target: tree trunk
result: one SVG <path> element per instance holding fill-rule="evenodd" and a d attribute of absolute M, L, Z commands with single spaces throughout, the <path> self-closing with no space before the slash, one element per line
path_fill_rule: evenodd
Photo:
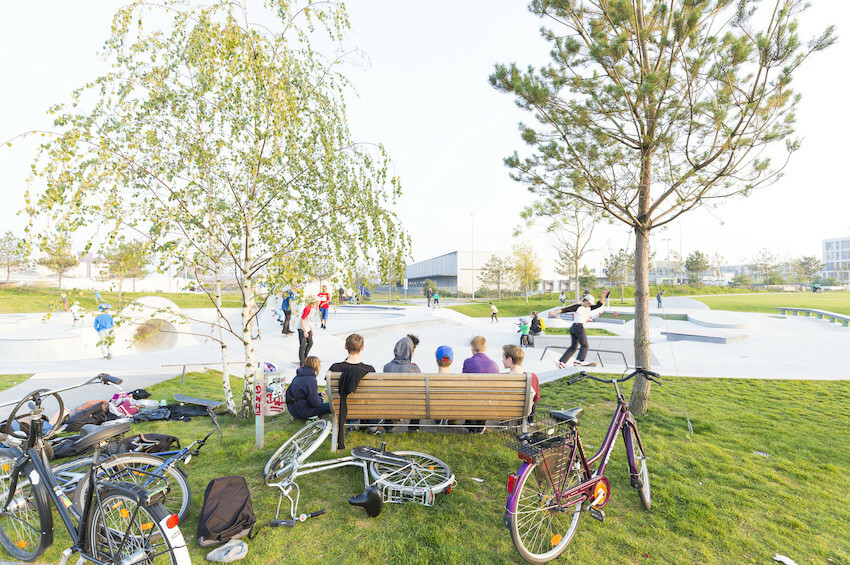
<path fill-rule="evenodd" d="M 227 346 L 225 341 L 226 333 L 224 327 L 224 321 L 222 313 L 222 292 L 220 264 L 216 261 L 215 274 L 215 300 L 217 312 L 217 319 L 221 348 L 222 370 L 222 384 L 225 397 L 226 408 L 229 413 L 235 416 L 237 413 L 232 391 L 229 380 L 229 368 L 227 352 Z"/>
<path fill-rule="evenodd" d="M 251 322 L 253 313 L 251 307 L 254 302 L 254 282 L 252 274 L 253 258 L 253 233 L 254 229 L 253 206 L 249 204 L 246 209 L 246 238 L 242 269 L 243 278 L 242 285 L 243 302 L 241 315 L 242 329 L 242 337 L 245 357 L 244 376 L 244 385 L 242 395 L 242 404 L 240 416 L 244 418 L 249 418 L 253 410 L 253 403 L 254 385 L 253 378 L 255 369 L 254 356 L 254 350 L 251 332 Z"/>
<path fill-rule="evenodd" d="M 118 306 L 120 307 L 122 303 L 122 296 L 123 282 L 123 278 L 119 277 L 119 283 L 118 302 Z"/>
<path fill-rule="evenodd" d="M 60 289 L 61 291 L 62 285 L 62 271 L 58 271 L 58 289 Z"/>

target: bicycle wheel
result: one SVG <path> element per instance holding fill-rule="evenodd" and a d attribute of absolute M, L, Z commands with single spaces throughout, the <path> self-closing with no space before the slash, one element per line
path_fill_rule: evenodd
<path fill-rule="evenodd" d="M 88 473 L 92 462 L 92 457 L 88 456 L 69 461 L 53 466 L 51 470 L 58 483 L 68 497 L 73 499 L 75 491 L 80 481 L 84 479 Z"/>
<path fill-rule="evenodd" d="M 266 485 L 281 481 L 294 470 L 296 463 L 302 462 L 314 452 L 325 439 L 331 430 L 328 420 L 318 419 L 308 424 L 289 438 L 273 455 L 265 465 L 264 474 Z"/>
<path fill-rule="evenodd" d="M 639 497 L 645 509 L 650 511 L 652 502 L 650 482 L 648 471 L 647 457 L 641 448 L 634 432 L 631 439 L 632 446 L 632 450 L 637 472 L 634 476 L 631 473 L 631 468 L 628 469 L 630 476 L 631 485 L 638 491 Z"/>
<path fill-rule="evenodd" d="M 556 499 L 556 495 L 580 484 L 583 479 L 583 473 L 578 465 L 567 468 L 571 454 L 558 451 L 547 454 L 540 463 L 530 465 L 521 476 L 516 487 L 515 502 L 511 518 L 510 529 L 512 540 L 517 550 L 524 559 L 531 563 L 544 563 L 556 558 L 565 550 L 576 534 L 582 515 L 582 501 L 570 506 L 561 506 Z"/>
<path fill-rule="evenodd" d="M 121 562 L 153 564 L 187 564 L 191 563 L 188 551 L 181 532 L 176 525 L 169 527 L 168 521 L 171 516 L 160 503 L 147 506 L 138 505 L 135 498 L 122 489 L 111 488 L 105 483 L 93 499 L 91 516 L 85 532 L 87 548 L 92 557 L 108 563 L 117 563 Z"/>
<path fill-rule="evenodd" d="M 122 482 L 136 484 L 146 489 L 146 484 L 152 487 L 157 486 L 158 479 L 151 476 L 157 468 L 164 464 L 165 460 L 152 454 L 138 453 L 129 453 L 112 456 L 100 462 L 101 469 L 98 474 L 98 481 Z M 169 487 L 162 503 L 169 514 L 177 514 L 181 524 L 188 514 L 191 503 L 191 491 L 187 477 L 179 467 L 174 465 L 155 473 L 164 477 Z M 87 476 L 79 482 L 73 497 L 74 505 L 79 509 L 83 508 L 89 481 Z"/>
<path fill-rule="evenodd" d="M 454 476 L 448 465 L 435 457 L 422 453 L 410 451 L 395 451 L 387 455 L 393 455 L 404 458 L 406 462 L 397 462 L 390 460 L 372 461 L 369 467 L 371 477 L 385 493 L 385 502 L 401 502 L 412 500 L 430 505 L 432 501 L 431 495 L 442 493 L 454 483 Z M 395 500 L 386 496 L 387 492 L 397 491 L 403 498 Z M 423 500 L 408 497 L 425 492 L 428 491 L 428 497 Z"/>
<path fill-rule="evenodd" d="M 0 511 L 0 543 L 15 559 L 23 561 L 34 561 L 53 543 L 53 517 L 48 494 L 43 484 L 32 485 L 28 478 L 35 469 L 29 461 L 19 472 L 13 498 L 5 510 Z M 0 508 L 7 502 L 12 481 L 12 471 L 15 460 L 10 454 L 0 453 Z"/>

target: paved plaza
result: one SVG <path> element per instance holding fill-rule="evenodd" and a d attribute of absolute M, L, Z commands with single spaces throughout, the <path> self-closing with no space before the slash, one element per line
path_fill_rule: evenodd
<path fill-rule="evenodd" d="M 704 304 L 689 298 L 665 298 L 663 311 L 656 309 L 652 300 L 651 313 L 688 314 L 689 322 L 651 317 L 652 368 L 667 376 L 837 380 L 850 378 L 843 353 L 850 339 L 850 328 L 807 317 L 710 311 Z M 213 309 L 197 309 L 185 311 L 196 321 L 190 323 L 194 336 L 169 349 L 138 353 L 116 344 L 111 360 L 102 359 L 96 345 L 97 337 L 92 327 L 72 328 L 70 315 L 0 315 L 0 374 L 35 374 L 30 380 L 0 393 L 1 402 L 17 398 L 37 388 L 56 388 L 73 384 L 104 371 L 124 379 L 125 390 L 144 387 L 180 374 L 184 363 L 189 371 L 220 367 L 220 350 L 217 343 L 208 338 Z M 348 334 L 356 331 L 366 337 L 362 360 L 380 370 L 393 356 L 395 342 L 408 333 L 416 334 L 421 341 L 412 360 L 425 372 L 437 372 L 434 352 L 439 345 L 449 345 L 455 350 L 455 366 L 459 373 L 464 358 L 470 356 L 469 340 L 477 334 L 488 338 L 488 355 L 500 362 L 502 345 L 519 342 L 515 318 L 500 318 L 498 325 L 485 318 L 470 318 L 447 308 L 432 310 L 421 304 L 392 307 L 343 307 L 331 313 L 327 330 L 317 329 L 312 353 L 322 359 L 322 370 L 345 358 L 344 341 Z M 270 362 L 293 377 L 298 357 L 298 335 L 282 337 L 279 323 L 269 311 L 263 311 L 260 317 L 261 339 L 253 341 L 256 361 Z M 556 361 L 562 350 L 550 351 L 541 359 L 543 348 L 526 349 L 525 369 L 537 373 L 543 383 L 576 372 L 578 368 L 556 370 Z M 595 322 L 587 326 L 608 329 L 618 337 L 589 336 L 590 349 L 630 351 L 634 323 L 619 324 Z M 740 341 L 723 344 L 692 341 L 668 341 L 666 332 L 707 329 L 747 336 Z M 69 405 L 113 393 L 104 387 L 95 385 L 66 393 Z M 241 373 L 242 347 L 232 335 L 228 342 L 232 373 Z M 627 368 L 617 357 L 604 356 L 602 371 L 619 373 Z M 569 327 L 570 321 L 547 319 L 548 327 Z M 231 309 L 226 312 L 234 327 L 238 326 L 239 310 Z M 614 299 L 609 310 L 630 313 L 634 308 L 620 307 Z M 186 379 L 186 394 L 192 394 L 192 379 Z M 569 336 L 560 336 L 554 339 L 569 345 Z"/>

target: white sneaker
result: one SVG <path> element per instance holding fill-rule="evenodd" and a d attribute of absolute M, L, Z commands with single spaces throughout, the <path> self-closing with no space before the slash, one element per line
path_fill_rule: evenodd
<path fill-rule="evenodd" d="M 567 366 L 568 365 L 562 362 L 556 362 L 556 366 L 560 369 L 565 369 Z"/>
<path fill-rule="evenodd" d="M 587 361 L 579 361 L 577 360 L 573 363 L 577 366 L 589 366 L 593 364 Z"/>

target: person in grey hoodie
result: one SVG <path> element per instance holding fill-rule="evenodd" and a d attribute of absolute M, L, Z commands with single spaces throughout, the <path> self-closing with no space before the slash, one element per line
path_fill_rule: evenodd
<path fill-rule="evenodd" d="M 421 373 L 420 367 L 412 362 L 412 356 L 420 340 L 414 334 L 409 334 L 397 342 L 394 348 L 394 356 L 393 360 L 383 366 L 383 373 Z M 410 429 L 417 432 L 419 428 L 419 419 L 412 419 L 410 422 Z M 397 422 L 391 421 L 386 422 L 388 429 Z"/>

